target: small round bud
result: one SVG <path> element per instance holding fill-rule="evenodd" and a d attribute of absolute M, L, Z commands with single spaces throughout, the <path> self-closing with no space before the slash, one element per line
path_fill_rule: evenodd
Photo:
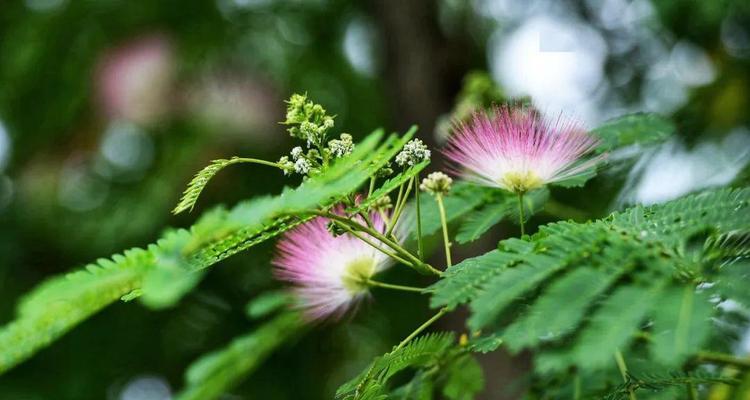
<path fill-rule="evenodd" d="M 331 221 L 327 223 L 326 227 L 327 231 L 331 233 L 333 237 L 337 237 L 342 235 L 347 232 L 341 227 L 341 226 L 336 223 L 332 221 Z"/>
<path fill-rule="evenodd" d="M 314 160 L 320 158 L 320 153 L 318 150 L 314 149 L 310 149 L 307 154 L 306 157 L 308 160 Z"/>
<path fill-rule="evenodd" d="M 383 166 L 376 171 L 375 173 L 375 177 L 382 178 L 387 177 L 393 174 L 394 171 L 390 162 L 388 162 Z"/>
<path fill-rule="evenodd" d="M 293 162 L 289 160 L 290 159 L 286 156 L 282 156 L 277 162 L 277 163 L 283 171 L 284 175 L 287 175 L 291 173 L 291 172 L 295 170 L 295 166 Z"/>
<path fill-rule="evenodd" d="M 392 204 L 391 199 L 388 195 L 386 195 L 374 200 L 376 201 L 372 204 L 371 209 L 376 210 L 386 210 L 392 208 Z"/>
<path fill-rule="evenodd" d="M 428 192 L 432 194 L 445 194 L 449 192 L 451 188 L 452 180 L 449 176 L 441 172 L 433 172 L 424 178 L 420 186 L 421 190 Z"/>

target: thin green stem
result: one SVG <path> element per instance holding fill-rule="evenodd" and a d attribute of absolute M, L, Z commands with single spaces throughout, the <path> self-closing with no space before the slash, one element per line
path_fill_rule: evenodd
<path fill-rule="evenodd" d="M 524 236 L 525 232 L 525 230 L 524 223 L 525 225 L 524 206 L 523 199 L 524 193 L 522 192 L 517 192 L 518 203 L 519 213 L 519 221 L 521 233 L 521 236 Z"/>
<path fill-rule="evenodd" d="M 685 388 L 687 393 L 688 399 L 689 400 L 696 400 L 698 399 L 698 395 L 697 390 L 694 384 L 692 383 L 688 383 Z"/>
<path fill-rule="evenodd" d="M 394 350 L 398 350 L 404 347 L 410 341 L 417 336 L 423 331 L 440 318 L 448 312 L 448 308 L 443 308 L 436 314 L 421 325 L 414 331 L 405 338 Z"/>
<path fill-rule="evenodd" d="M 387 225 L 390 221 L 389 217 L 388 216 L 383 209 L 378 209 L 378 212 L 385 223 Z"/>
<path fill-rule="evenodd" d="M 724 364 L 742 368 L 750 368 L 750 358 L 744 357 L 737 357 L 732 355 L 721 353 L 710 352 L 706 351 L 702 351 L 697 354 L 697 358 L 699 362 L 716 363 Z"/>
<path fill-rule="evenodd" d="M 628 372 L 627 366 L 624 359 L 622 354 L 618 348 L 614 354 L 617 365 L 624 382 L 628 382 L 627 370 Z M 636 396 L 632 388 L 628 388 L 629 396 L 629 400 L 636 400 Z"/>
<path fill-rule="evenodd" d="M 252 163 L 264 165 L 278 168 L 283 169 L 282 165 L 277 163 L 265 160 L 252 158 L 233 157 L 230 161 L 232 163 Z"/>
<path fill-rule="evenodd" d="M 419 182 L 419 172 L 413 177 L 414 181 L 414 185 L 416 186 L 415 193 L 416 219 L 416 228 L 418 251 L 418 258 L 423 261 L 424 259 L 424 253 L 422 232 L 421 215 L 420 196 L 420 191 L 418 186 Z"/>
<path fill-rule="evenodd" d="M 374 225 L 368 214 L 365 212 L 362 211 L 358 212 L 358 214 L 366 223 L 368 227 L 373 228 L 374 228 Z"/>
<path fill-rule="evenodd" d="M 331 220 L 343 223 L 352 228 L 368 234 L 392 249 L 412 262 L 405 262 L 404 264 L 413 266 L 411 267 L 421 266 L 428 270 L 435 275 L 441 276 L 442 272 L 427 264 L 421 261 L 416 257 L 397 243 L 386 237 L 381 233 L 376 230 L 367 227 L 343 217 L 329 212 L 315 210 L 317 211 L 311 211 L 312 214 L 322 216 Z"/>
<path fill-rule="evenodd" d="M 435 196 L 438 204 L 443 236 L 444 246 L 445 248 L 446 266 L 449 267 L 452 265 L 451 258 L 451 254 L 450 249 L 451 245 L 448 234 L 447 219 L 444 205 L 442 195 L 441 193 L 437 193 Z"/>
<path fill-rule="evenodd" d="M 580 374 L 576 372 L 574 379 L 574 392 L 573 396 L 574 400 L 580 400 L 581 396 L 581 381 Z"/>
<path fill-rule="evenodd" d="M 338 225 L 351 234 L 364 242 L 374 248 L 386 255 L 404 264 L 410 264 L 410 262 L 403 259 L 393 252 L 389 251 L 385 249 L 381 246 L 379 246 L 366 237 L 355 231 L 349 226 L 336 220 L 336 224 Z"/>
<path fill-rule="evenodd" d="M 412 189 L 413 180 L 410 180 L 402 197 L 400 194 L 400 204 L 397 202 L 391 222 L 386 232 L 386 236 L 391 236 L 394 229 L 404 209 L 410 193 Z"/>
<path fill-rule="evenodd" d="M 370 177 L 368 193 L 368 198 L 371 196 L 374 191 L 374 190 L 376 179 L 373 175 L 372 177 Z"/>
<path fill-rule="evenodd" d="M 369 279 L 362 282 L 370 286 L 378 287 L 383 288 L 403 291 L 421 293 L 425 293 L 423 288 L 402 285 L 392 284 L 376 281 Z"/>

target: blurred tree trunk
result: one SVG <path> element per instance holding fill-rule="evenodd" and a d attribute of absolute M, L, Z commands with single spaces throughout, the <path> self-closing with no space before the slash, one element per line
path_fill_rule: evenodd
<path fill-rule="evenodd" d="M 437 2 L 432 0 L 376 0 L 371 3 L 383 35 L 385 48 L 385 78 L 387 94 L 391 100 L 391 110 L 397 129 L 403 129 L 413 124 L 418 124 L 423 138 L 431 139 L 437 117 L 450 110 L 452 103 L 451 86 L 457 87 L 456 83 L 451 84 L 446 76 L 449 70 L 446 40 L 437 23 Z"/>

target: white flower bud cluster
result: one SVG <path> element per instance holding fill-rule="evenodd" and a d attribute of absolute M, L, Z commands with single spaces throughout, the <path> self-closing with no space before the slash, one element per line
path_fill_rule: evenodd
<path fill-rule="evenodd" d="M 311 163 L 305 158 L 300 157 L 296 160 L 294 164 L 294 171 L 302 175 L 306 175 L 311 171 L 312 167 Z"/>
<path fill-rule="evenodd" d="M 285 175 L 295 172 L 302 175 L 307 175 L 314 170 L 314 159 L 320 156 L 319 154 L 315 149 L 309 150 L 306 155 L 303 148 L 299 146 L 295 146 L 290 153 L 291 158 L 287 156 L 282 157 L 278 162 L 284 171 Z"/>
<path fill-rule="evenodd" d="M 294 171 L 294 162 L 290 161 L 288 156 L 282 156 L 277 162 L 285 175 L 287 175 L 292 174 L 290 173 Z"/>
<path fill-rule="evenodd" d="M 453 180 L 447 175 L 441 172 L 433 172 L 424 178 L 420 186 L 421 190 L 428 192 L 431 194 L 445 194 L 450 191 Z"/>
<path fill-rule="evenodd" d="M 425 144 L 419 139 L 413 139 L 408 142 L 395 158 L 395 162 L 400 166 L 413 166 L 423 161 L 430 159 L 431 155 L 431 152 Z"/>
<path fill-rule="evenodd" d="M 329 149 L 332 155 L 339 158 L 348 155 L 352 152 L 354 148 L 354 144 L 353 139 L 351 135 L 346 133 L 342 133 L 339 139 L 334 139 L 328 142 Z"/>
<path fill-rule="evenodd" d="M 286 176 L 294 172 L 307 176 L 319 173 L 327 167 L 332 159 L 344 157 L 352 153 L 355 145 L 351 134 L 342 133 L 338 139 L 327 140 L 328 131 L 334 126 L 334 118 L 326 114 L 325 109 L 320 105 L 308 100 L 306 95 L 294 94 L 287 103 L 286 121 L 282 123 L 288 126 L 287 130 L 291 136 L 306 141 L 306 147 L 298 146 L 294 147 L 288 156 L 281 157 L 278 162 L 279 168 L 283 170 Z"/>

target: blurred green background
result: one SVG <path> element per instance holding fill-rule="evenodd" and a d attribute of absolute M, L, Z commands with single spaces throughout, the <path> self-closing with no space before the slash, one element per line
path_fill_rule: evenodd
<path fill-rule="evenodd" d="M 617 171 L 596 180 L 592 189 L 566 196 L 601 213 L 629 203 L 663 201 L 707 186 L 747 182 L 750 151 L 750 2 L 742 0 L 527 0 L 415 0 L 403 1 L 285 0 L 139 1 L 109 0 L 25 0 L 0 3 L 0 320 L 9 321 L 18 297 L 49 276 L 121 250 L 151 243 L 166 226 L 187 226 L 203 211 L 219 203 L 231 204 L 259 193 L 275 192 L 298 181 L 259 167 L 239 166 L 221 173 L 207 188 L 193 214 L 174 217 L 169 212 L 192 174 L 213 159 L 234 155 L 276 159 L 293 145 L 279 121 L 283 120 L 283 100 L 294 92 L 305 92 L 336 116 L 336 129 L 361 137 L 379 126 L 396 131 L 418 123 L 421 137 L 435 146 L 442 142 L 450 119 L 489 99 L 529 96 L 542 111 L 571 113 L 589 126 L 626 112 L 653 111 L 673 117 L 681 138 L 639 155 L 632 172 Z M 268 244 L 232 258 L 211 269 L 200 286 L 172 310 L 152 312 L 137 304 L 118 303 L 86 322 L 29 361 L 0 378 L 0 399 L 92 399 L 147 400 L 167 399 L 182 386 L 182 373 L 191 361 L 253 327 L 244 315 L 245 303 L 263 291 L 279 287 L 268 272 L 273 247 Z M 284 348 L 227 399 L 326 399 L 375 355 L 383 353 L 429 314 L 425 299 L 403 294 L 379 296 L 344 323 L 321 325 L 295 344 Z M 488 399 L 516 399 L 523 385 L 525 359 L 494 355 L 485 359 Z M 463 329 L 460 314 L 441 322 L 443 328 Z M 495 245 L 488 241 L 458 251 L 464 256 Z M 394 280 L 418 284 L 421 278 L 393 271 Z"/>

